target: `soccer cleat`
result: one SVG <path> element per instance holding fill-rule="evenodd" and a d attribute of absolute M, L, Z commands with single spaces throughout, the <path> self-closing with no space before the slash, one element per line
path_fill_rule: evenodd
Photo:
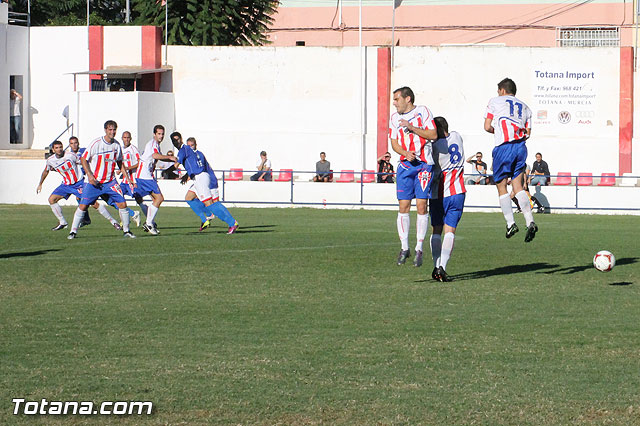
<path fill-rule="evenodd" d="M 82 220 L 80 224 L 79 223 L 79 227 L 82 227 L 87 226 L 91 224 L 91 220 L 89 219 L 85 219 L 87 220 Z"/>
<path fill-rule="evenodd" d="M 51 231 L 56 231 L 64 229 L 68 227 L 68 224 L 66 223 L 62 224 L 60 224 L 55 227 L 51 228 L 53 230 Z"/>
<path fill-rule="evenodd" d="M 115 222 L 111 224 L 113 225 L 113 227 L 118 231 L 122 231 L 122 227 L 119 223 Z"/>
<path fill-rule="evenodd" d="M 421 250 L 417 250 L 415 254 L 414 260 L 413 263 L 415 267 L 421 267 L 423 263 L 423 253 Z"/>
<path fill-rule="evenodd" d="M 77 235 L 75 232 L 71 232 L 68 236 L 67 239 L 71 240 L 76 238 L 76 234 Z"/>
<path fill-rule="evenodd" d="M 158 235 L 159 233 L 155 227 L 154 226 L 150 226 L 145 223 L 144 225 L 143 223 L 143 230 L 146 232 L 148 232 L 153 235 Z"/>
<path fill-rule="evenodd" d="M 524 242 L 529 242 L 533 240 L 535 237 L 535 235 L 538 230 L 538 228 L 535 222 L 531 222 L 529 226 L 527 227 L 527 231 Z"/>
<path fill-rule="evenodd" d="M 511 227 L 507 226 L 506 237 L 508 239 L 510 238 L 518 232 L 519 230 L 518 226 L 515 223 L 510 226 Z"/>
<path fill-rule="evenodd" d="M 406 260 L 410 257 L 410 250 L 408 249 L 406 250 L 401 250 L 398 256 L 397 263 L 397 265 L 400 265 L 405 264 Z"/>
<path fill-rule="evenodd" d="M 432 275 L 431 275 L 434 280 L 439 281 L 438 268 L 436 267 L 435 266 L 432 272 Z"/>
<path fill-rule="evenodd" d="M 437 271 L 438 276 L 438 280 L 441 282 L 449 282 L 453 280 L 448 276 L 448 275 L 442 266 L 440 266 Z"/>
<path fill-rule="evenodd" d="M 199 231 L 201 232 L 208 228 L 210 226 L 210 222 L 208 218 L 206 221 L 202 223 L 200 228 Z"/>
<path fill-rule="evenodd" d="M 229 235 L 232 234 L 236 233 L 237 230 L 239 226 L 238 222 L 236 221 L 233 226 L 229 227 L 227 234 Z"/>
<path fill-rule="evenodd" d="M 140 212 L 138 211 L 136 211 L 131 219 L 135 222 L 137 227 L 141 226 L 140 225 Z"/>
<path fill-rule="evenodd" d="M 129 231 L 127 231 L 123 233 L 123 237 L 128 238 L 136 239 L 134 238 L 136 238 L 134 234 L 133 234 Z"/>

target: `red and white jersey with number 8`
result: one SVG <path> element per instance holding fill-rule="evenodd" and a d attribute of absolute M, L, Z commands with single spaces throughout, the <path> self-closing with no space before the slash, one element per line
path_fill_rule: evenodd
<path fill-rule="evenodd" d="M 433 155 L 436 163 L 442 174 L 440 179 L 439 198 L 443 198 L 467 192 L 464 183 L 464 171 L 465 157 L 462 137 L 456 131 L 451 131 L 448 137 L 439 139 L 433 143 Z"/>
<path fill-rule="evenodd" d="M 530 108 L 523 102 L 514 96 L 509 95 L 495 97 L 491 99 L 487 106 L 485 117 L 491 119 L 494 130 L 494 138 L 496 146 L 506 143 L 520 140 L 526 137 L 526 129 L 531 127 L 531 122 L 532 114 Z"/>
<path fill-rule="evenodd" d="M 99 183 L 105 183 L 115 179 L 115 171 L 117 162 L 122 161 L 122 151 L 119 142 L 114 139 L 109 143 L 104 140 L 104 136 L 93 141 L 83 154 L 83 156 L 89 163 L 93 172 L 94 176 Z"/>

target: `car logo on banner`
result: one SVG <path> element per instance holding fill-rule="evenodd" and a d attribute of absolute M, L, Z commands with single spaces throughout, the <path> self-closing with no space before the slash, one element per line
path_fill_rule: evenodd
<path fill-rule="evenodd" d="M 567 111 L 561 111 L 558 115 L 558 121 L 563 124 L 566 124 L 570 122 L 571 120 L 571 114 Z"/>
<path fill-rule="evenodd" d="M 427 171 L 423 171 L 418 173 L 418 176 L 422 190 L 423 190 L 424 192 L 429 184 L 431 177 L 431 172 Z"/>

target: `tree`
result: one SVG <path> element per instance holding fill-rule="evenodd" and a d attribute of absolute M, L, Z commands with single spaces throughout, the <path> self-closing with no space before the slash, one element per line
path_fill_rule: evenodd
<path fill-rule="evenodd" d="M 56 25 L 86 25 L 87 20 L 86 13 L 87 0 L 31 0 L 31 25 L 37 26 Z M 112 25 L 124 23 L 124 8 L 125 0 L 90 0 L 90 23 L 93 25 Z M 27 5 L 27 0 L 10 0 L 14 7 L 14 11 L 26 13 L 28 8 Z"/>
<path fill-rule="evenodd" d="M 168 44 L 191 45 L 261 45 L 268 42 L 265 34 L 273 20 L 272 16 L 279 4 L 279 0 L 168 0 Z M 136 16 L 135 23 L 139 25 L 150 25 L 165 26 L 165 8 L 160 1 L 152 0 L 132 0 Z"/>

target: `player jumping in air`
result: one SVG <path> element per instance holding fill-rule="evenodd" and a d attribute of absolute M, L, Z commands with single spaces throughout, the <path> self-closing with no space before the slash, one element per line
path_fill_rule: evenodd
<path fill-rule="evenodd" d="M 493 176 L 498 191 L 500 205 L 507 224 L 506 238 L 510 238 L 519 231 L 515 222 L 509 194 L 507 187 L 507 181 L 510 177 L 512 187 L 526 221 L 527 230 L 524 242 L 529 242 L 533 240 L 538 229 L 534 221 L 529 199 L 524 190 L 523 176 L 526 165 L 527 153 L 526 140 L 531 136 L 531 111 L 527 105 L 516 97 L 516 84 L 512 79 L 504 78 L 498 85 L 498 97 L 493 98 L 489 101 L 486 111 L 484 125 L 485 132 L 494 133 L 495 147 L 493 151 Z"/>

